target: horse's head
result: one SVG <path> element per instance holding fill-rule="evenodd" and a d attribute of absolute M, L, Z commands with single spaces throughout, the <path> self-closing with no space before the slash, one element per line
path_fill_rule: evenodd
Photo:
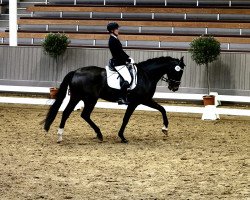
<path fill-rule="evenodd" d="M 172 62 L 172 64 L 167 73 L 168 78 L 164 80 L 168 82 L 168 86 L 169 90 L 173 91 L 174 92 L 178 90 L 181 83 L 181 79 L 183 74 L 183 72 L 185 65 L 183 59 L 184 57 L 180 58 L 182 59 L 174 59 Z"/>
<path fill-rule="evenodd" d="M 161 77 L 163 81 L 169 82 L 168 83 L 168 88 L 174 92 L 178 90 L 180 85 L 183 72 L 185 65 L 183 60 L 184 56 L 180 59 L 176 59 L 169 56 L 165 56 L 167 57 L 162 57 L 150 59 L 147 60 L 137 64 L 137 66 L 143 68 L 150 78 L 150 80 L 157 81 L 157 83 Z M 167 78 L 163 77 L 166 73 L 167 74 Z"/>

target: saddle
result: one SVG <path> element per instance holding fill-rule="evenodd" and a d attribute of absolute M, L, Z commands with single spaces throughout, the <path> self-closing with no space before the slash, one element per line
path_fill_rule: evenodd
<path fill-rule="evenodd" d="M 120 84 L 122 80 L 126 80 L 127 81 L 130 83 L 130 88 L 129 86 L 128 90 L 132 90 L 136 87 L 137 83 L 137 68 L 135 65 L 131 64 L 129 64 L 128 68 L 129 74 L 125 72 L 123 75 L 123 77 L 118 73 L 121 72 L 122 72 L 125 67 L 127 67 L 126 65 L 116 66 L 116 68 L 115 69 L 113 65 L 112 67 L 112 63 L 110 62 L 109 66 L 106 66 L 107 80 L 108 86 L 114 89 L 116 89 L 120 90 L 121 88 Z M 127 80 L 132 80 L 130 81 Z"/>

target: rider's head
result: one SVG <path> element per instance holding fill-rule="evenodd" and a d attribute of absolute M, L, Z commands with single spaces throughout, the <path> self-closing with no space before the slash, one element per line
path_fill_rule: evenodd
<path fill-rule="evenodd" d="M 118 23 L 114 22 L 111 23 L 110 22 L 107 26 L 107 29 L 110 34 L 112 33 L 113 34 L 117 36 L 119 35 L 119 27 Z"/>

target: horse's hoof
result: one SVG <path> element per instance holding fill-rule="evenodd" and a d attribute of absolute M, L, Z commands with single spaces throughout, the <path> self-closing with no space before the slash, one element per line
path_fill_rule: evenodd
<path fill-rule="evenodd" d="M 62 136 L 59 136 L 57 140 L 57 143 L 61 143 L 63 140 Z"/>
<path fill-rule="evenodd" d="M 102 143 L 103 141 L 103 139 L 99 139 L 98 137 L 94 138 L 98 140 L 97 141 L 98 143 Z"/>
<path fill-rule="evenodd" d="M 97 139 L 102 142 L 103 140 L 103 136 L 101 135 L 97 135 Z"/>
<path fill-rule="evenodd" d="M 128 140 L 124 139 L 123 140 L 122 138 L 121 143 L 128 143 Z"/>
<path fill-rule="evenodd" d="M 164 128 L 163 126 L 162 131 L 166 136 L 168 136 L 168 129 L 165 127 Z"/>
<path fill-rule="evenodd" d="M 57 142 L 59 145 L 62 141 L 63 140 L 57 140 Z"/>
<path fill-rule="evenodd" d="M 64 129 L 63 128 L 59 128 L 58 130 L 58 134 L 57 132 L 58 136 L 57 143 L 61 143 L 63 139 L 63 135 Z"/>

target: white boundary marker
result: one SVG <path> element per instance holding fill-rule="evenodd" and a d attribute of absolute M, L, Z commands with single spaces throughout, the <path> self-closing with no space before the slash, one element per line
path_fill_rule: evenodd
<path fill-rule="evenodd" d="M 49 87 L 43 87 L 23 86 L 14 86 L 4 85 L 0 85 L 0 92 L 14 92 L 33 93 L 49 94 Z M 156 99 L 178 100 L 202 100 L 204 95 L 205 94 L 198 94 L 178 93 L 166 93 L 156 92 L 153 98 Z M 250 96 L 243 96 L 223 95 L 218 95 L 218 101 L 237 102 L 246 103 L 250 103 Z"/>
<path fill-rule="evenodd" d="M 49 94 L 50 89 L 47 87 L 42 87 L 20 86 L 12 86 L 4 85 L 0 85 L 0 91 L 3 92 L 15 92 L 32 93 L 40 93 Z"/>
<path fill-rule="evenodd" d="M 22 98 L 4 97 L 0 97 L 0 103 L 24 104 L 35 105 L 49 105 L 53 104 L 54 100 L 49 99 L 37 98 Z M 208 108 L 202 107 L 175 106 L 174 106 L 163 106 L 167 112 L 186 113 L 190 113 L 203 114 L 202 119 L 213 119 L 210 117 L 206 117 L 205 114 L 211 115 L 211 112 L 208 113 Z M 0 85 L 0 91 L 5 92 L 17 92 L 34 93 L 38 93 L 49 94 L 49 87 L 41 87 L 19 86 L 12 86 Z M 180 100 L 202 100 L 203 94 L 197 94 L 175 93 L 155 93 L 154 97 L 155 99 Z M 213 114 L 217 114 L 215 118 L 219 119 L 219 114 L 225 115 L 244 116 L 250 116 L 250 110 L 244 109 L 234 109 L 218 108 L 213 109 Z M 218 101 L 224 101 L 237 102 L 250 103 L 250 97 L 246 96 L 238 96 L 222 95 L 218 95 Z M 102 102 L 98 102 L 95 108 L 118 109 L 126 109 L 128 106 L 121 106 L 116 103 Z M 69 95 L 67 95 L 62 104 L 59 111 L 63 111 L 66 107 L 68 103 L 69 99 Z M 157 111 L 145 106 L 139 105 L 136 110 L 151 111 Z M 75 110 L 82 108 L 84 106 L 84 102 L 80 102 L 75 108 Z"/>
<path fill-rule="evenodd" d="M 49 99 L 35 98 L 27 98 L 7 97 L 0 97 L 0 103 L 8 103 L 19 104 L 40 105 L 49 105 L 53 104 L 54 100 Z M 163 106 L 167 112 L 184 113 L 186 113 L 203 114 L 205 107 L 200 107 L 180 106 Z M 217 113 L 223 115 L 245 116 L 250 116 L 250 110 L 244 109 L 234 109 L 220 108 L 216 108 Z M 125 109 L 128 107 L 123 105 L 121 106 L 116 103 L 104 102 L 98 102 L 96 106 L 96 108 L 112 109 Z M 137 107 L 137 110 L 148 111 L 157 111 L 155 110 L 145 106 L 141 105 Z M 61 106 L 60 110 L 63 110 L 63 106 L 67 105 L 67 103 L 68 99 L 66 98 L 63 103 L 62 108 Z M 76 109 L 84 106 L 83 102 L 80 102 L 76 107 Z"/>
<path fill-rule="evenodd" d="M 33 87 L 27 86 L 20 86 L 0 85 L 0 91 L 3 92 L 15 92 L 32 93 L 40 93 L 49 94 L 49 88 L 47 87 L 35 87 L 31 86 Z"/>
<path fill-rule="evenodd" d="M 156 92 L 154 96 L 155 99 L 160 99 L 177 100 L 202 100 L 204 95 L 205 94 L 196 94 L 178 93 L 160 93 Z M 246 103 L 250 103 L 250 96 L 242 96 L 224 95 L 218 95 L 217 100 L 219 101 L 236 102 Z"/>
<path fill-rule="evenodd" d="M 207 105 L 207 107 L 206 105 L 202 116 L 202 120 L 215 120 L 220 119 L 219 114 L 217 112 L 217 106 L 215 105 Z"/>

